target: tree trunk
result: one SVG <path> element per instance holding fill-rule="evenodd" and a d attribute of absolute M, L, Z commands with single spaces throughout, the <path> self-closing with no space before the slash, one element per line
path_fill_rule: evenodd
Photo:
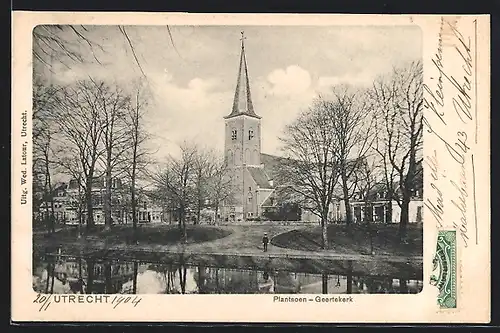
<path fill-rule="evenodd" d="M 183 215 L 183 219 L 182 223 L 183 227 L 183 235 L 184 243 L 187 243 L 187 233 L 186 222 L 186 218 L 184 214 Z"/>
<path fill-rule="evenodd" d="M 342 175 L 342 185 L 343 199 L 345 207 L 346 217 L 346 224 L 349 225 L 351 224 L 353 220 L 350 203 L 349 194 L 349 190 L 347 177 L 344 170 L 343 170 Z"/>
<path fill-rule="evenodd" d="M 133 231 L 133 235 L 132 239 L 134 244 L 136 244 L 138 238 L 137 235 L 137 202 L 135 190 L 135 173 L 132 177 L 131 195 L 132 207 L 132 211 Z"/>
<path fill-rule="evenodd" d="M 409 196 L 404 196 L 402 199 L 401 212 L 399 230 L 400 241 L 403 243 L 407 243 L 407 228 L 409 221 L 409 204 L 410 200 Z"/>
<path fill-rule="evenodd" d="M 200 189 L 198 193 L 198 197 L 197 214 L 196 219 L 193 224 L 195 224 L 195 225 L 200 223 L 201 213 L 201 209 L 203 204 L 203 200 Z M 199 184 L 198 186 L 200 186 Z"/>
<path fill-rule="evenodd" d="M 186 220 L 186 209 L 183 202 L 180 204 L 179 213 L 180 217 L 179 221 L 179 225 L 182 233 L 183 242 L 186 243 L 187 243 L 187 239 Z"/>
<path fill-rule="evenodd" d="M 137 155 L 136 157 L 137 151 L 136 142 L 134 142 L 134 146 L 132 166 L 131 181 L 131 196 L 132 212 L 133 230 L 133 234 L 132 241 L 133 239 L 133 244 L 137 244 L 138 239 L 137 230 L 137 223 L 138 225 L 137 216 L 137 209 L 136 186 L 136 177 L 137 159 Z"/>
<path fill-rule="evenodd" d="M 322 217 L 321 221 L 322 231 L 322 249 L 326 250 L 329 246 L 328 245 L 328 225 L 326 217 Z"/>
<path fill-rule="evenodd" d="M 49 221 L 47 225 L 49 233 L 55 233 L 55 225 L 54 202 L 54 195 L 52 186 L 51 182 L 51 178 L 49 160 L 49 143 L 47 143 L 44 154 L 45 160 L 44 162 L 45 166 L 45 190 L 46 198 L 50 198 L 50 216 L 47 220 Z"/>
<path fill-rule="evenodd" d="M 107 156 L 107 162 L 105 180 L 105 185 L 104 206 L 105 228 L 105 230 L 110 230 L 112 225 L 111 214 L 111 184 L 112 180 L 111 169 L 111 151 L 108 151 Z"/>
<path fill-rule="evenodd" d="M 84 203 L 82 200 L 81 181 L 80 177 L 78 180 L 78 226 L 78 238 L 81 238 L 82 234 L 83 216 L 83 207 Z"/>
<path fill-rule="evenodd" d="M 215 210 L 214 221 L 214 225 L 217 225 L 218 219 L 218 211 L 219 209 L 218 204 L 215 204 Z"/>
<path fill-rule="evenodd" d="M 178 224 L 179 232 L 182 233 L 182 215 L 180 207 L 177 211 Z"/>
<path fill-rule="evenodd" d="M 87 212 L 87 225 L 86 223 L 87 232 L 91 231 L 94 227 L 93 211 L 92 192 L 92 177 L 89 177 L 89 180 L 87 181 L 85 193 L 85 197 Z"/>

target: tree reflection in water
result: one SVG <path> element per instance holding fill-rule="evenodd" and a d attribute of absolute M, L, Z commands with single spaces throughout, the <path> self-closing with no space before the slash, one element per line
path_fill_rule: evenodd
<path fill-rule="evenodd" d="M 86 293 L 89 294 L 93 293 L 94 282 L 95 272 L 95 261 L 92 259 L 88 259 L 86 260 L 87 264 L 87 288 Z"/>
<path fill-rule="evenodd" d="M 39 282 L 37 291 L 48 293 L 68 293 L 67 289 L 72 293 L 131 293 L 136 294 L 148 290 L 153 293 L 178 294 L 196 293 L 205 294 L 293 293 L 345 293 L 349 294 L 356 293 L 415 293 L 420 291 L 421 285 L 415 285 L 415 280 L 410 281 L 405 275 L 397 278 L 372 276 L 358 276 L 353 274 L 353 261 L 343 261 L 341 274 L 333 272 L 326 272 L 318 274 L 278 271 L 268 268 L 261 270 L 211 267 L 204 264 L 192 265 L 177 261 L 167 264 L 154 264 L 134 262 L 121 262 L 78 257 L 74 258 L 60 256 L 56 254 L 37 258 L 34 271 L 39 272 L 36 278 Z M 64 287 L 68 281 L 69 289 Z M 47 275 L 39 273 L 45 271 Z M 34 287 L 36 283 L 34 274 Z"/>
<path fill-rule="evenodd" d="M 323 294 L 327 294 L 328 292 L 328 275 L 326 274 L 322 274 L 322 292 Z"/>
<path fill-rule="evenodd" d="M 347 288 L 346 293 L 348 294 L 352 294 L 353 278 L 353 264 L 352 260 L 349 260 L 347 263 Z"/>
<path fill-rule="evenodd" d="M 132 292 L 133 294 L 137 294 L 137 285 L 138 269 L 138 265 L 139 265 L 137 261 L 136 260 L 133 264 L 133 287 Z"/>

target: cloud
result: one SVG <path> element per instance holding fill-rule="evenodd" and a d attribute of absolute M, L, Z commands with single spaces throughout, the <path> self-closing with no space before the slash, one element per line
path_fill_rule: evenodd
<path fill-rule="evenodd" d="M 290 65 L 285 70 L 281 69 L 273 70 L 267 77 L 268 81 L 272 84 L 271 91 L 269 91 L 273 94 L 280 95 L 286 95 L 293 94 L 302 93 L 307 91 L 311 85 L 311 77 L 308 71 L 296 65 Z"/>
<path fill-rule="evenodd" d="M 176 152 L 178 144 L 185 140 L 196 144 L 214 147 L 222 147 L 224 138 L 223 136 L 224 124 L 222 117 L 229 114 L 232 101 L 232 93 L 228 91 L 214 91 L 217 81 L 212 79 L 192 78 L 185 87 L 175 84 L 173 80 L 165 80 L 165 75 L 159 75 L 154 78 L 154 95 L 157 96 L 154 109 L 148 116 L 148 125 L 151 132 L 156 133 L 155 141 L 161 156 Z"/>
<path fill-rule="evenodd" d="M 191 80 L 190 80 L 188 84 L 188 88 L 194 91 L 201 92 L 206 92 L 215 87 L 217 83 L 217 81 L 212 79 L 210 80 L 204 80 L 200 78 L 195 78 Z"/>

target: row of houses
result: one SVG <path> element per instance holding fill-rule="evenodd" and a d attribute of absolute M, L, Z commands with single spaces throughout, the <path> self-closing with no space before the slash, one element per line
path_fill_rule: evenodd
<path fill-rule="evenodd" d="M 68 182 L 62 182 L 55 185 L 51 199 L 43 201 L 40 206 L 35 212 L 35 220 L 42 220 L 50 211 L 53 203 L 54 208 L 54 217 L 58 223 L 71 225 L 80 223 L 80 216 L 82 217 L 82 221 L 86 221 L 86 210 L 78 184 L 77 180 L 71 180 Z M 120 179 L 117 178 L 112 180 L 111 191 L 111 213 L 113 224 L 123 224 L 132 223 L 132 216 L 130 203 L 124 188 Z M 166 215 L 160 205 L 158 205 L 146 195 L 139 196 L 136 214 L 139 223 L 161 223 L 167 220 Z M 94 220 L 97 225 L 104 224 L 105 219 L 104 214 L 104 205 L 105 185 L 104 178 L 98 178 L 96 177 L 92 185 L 92 192 L 93 214 Z"/>
<path fill-rule="evenodd" d="M 81 215 L 82 223 L 86 222 L 86 207 L 83 200 L 83 195 L 79 190 L 78 182 L 75 179 L 68 182 L 62 182 L 55 185 L 52 196 L 49 199 L 42 202 L 38 209 L 34 209 L 34 221 L 41 221 L 50 214 L 52 205 L 54 206 L 54 216 L 57 223 L 71 225 L 79 225 Z M 175 208 L 168 209 L 159 203 L 154 197 L 143 191 L 138 197 L 138 205 L 136 209 L 137 222 L 142 223 L 177 223 L 178 219 L 178 215 Z M 129 193 L 127 193 L 127 189 L 119 178 L 113 178 L 111 186 L 111 215 L 113 224 L 129 224 L 133 223 Z M 92 193 L 93 215 L 95 224 L 102 226 L 105 222 L 104 212 L 105 182 L 104 178 L 95 178 L 92 185 Z M 212 223 L 215 219 L 215 210 L 206 208 L 201 210 L 201 220 L 205 223 Z M 189 210 L 187 213 L 189 222 L 195 223 L 196 215 L 193 211 Z M 218 218 L 221 219 L 220 213 Z"/>
<path fill-rule="evenodd" d="M 57 222 L 62 224 L 77 225 L 82 217 L 82 224 L 86 219 L 85 207 L 79 199 L 80 195 L 77 182 L 71 181 L 67 183 L 60 183 L 55 186 L 52 201 L 48 200 L 43 202 L 35 213 L 35 220 L 42 220 L 50 211 L 53 202 L 54 208 L 54 215 Z M 374 186 L 368 201 L 359 194 L 355 195 L 350 202 L 351 215 L 355 223 L 369 221 L 383 223 L 399 223 L 401 210 L 397 202 L 389 198 L 384 186 Z M 247 218 L 248 222 L 265 220 L 278 221 L 286 221 L 319 222 L 319 217 L 311 212 L 301 208 L 299 204 L 293 204 L 281 202 L 279 196 L 279 189 L 273 188 L 264 200 L 257 204 L 256 214 Z M 139 223 L 174 223 L 178 220 L 174 210 L 167 210 L 147 195 L 140 195 L 136 215 Z M 132 223 L 132 216 L 131 209 L 120 180 L 113 178 L 112 189 L 112 218 L 113 224 L 125 224 Z M 201 213 L 201 221 L 195 221 L 195 214 L 188 214 L 189 222 L 213 223 L 216 219 L 221 222 L 228 223 L 237 223 L 242 221 L 235 218 L 235 210 L 233 206 L 223 206 L 216 218 L 214 209 L 204 208 Z M 104 196 L 105 190 L 104 181 L 97 178 L 92 187 L 94 220 L 97 225 L 104 224 Z M 409 210 L 410 222 L 421 223 L 423 218 L 423 204 L 422 191 L 418 188 L 410 201 Z M 331 222 L 344 221 L 346 217 L 346 211 L 344 201 L 331 202 L 328 219 Z"/>

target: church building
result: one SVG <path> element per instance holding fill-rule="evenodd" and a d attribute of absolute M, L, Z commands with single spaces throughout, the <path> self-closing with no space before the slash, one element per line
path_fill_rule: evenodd
<path fill-rule="evenodd" d="M 233 104 L 230 114 L 224 117 L 225 123 L 225 157 L 233 184 L 233 200 L 227 200 L 222 211 L 224 220 L 239 222 L 254 219 L 262 215 L 262 208 L 264 204 L 273 205 L 272 196 L 274 190 L 271 164 L 277 157 L 261 153 L 262 140 L 261 135 L 261 123 L 262 119 L 255 111 L 252 102 L 249 77 L 245 53 L 244 37 L 242 32 L 240 62 Z"/>
<path fill-rule="evenodd" d="M 273 180 L 279 167 L 281 157 L 265 154 L 261 152 L 262 142 L 261 125 L 262 117 L 256 113 L 252 101 L 249 76 L 245 53 L 244 37 L 242 32 L 240 60 L 235 93 L 231 112 L 224 117 L 225 125 L 225 158 L 231 179 L 233 196 L 228 200 L 224 201 L 221 211 L 221 218 L 226 222 L 242 222 L 254 220 L 258 218 L 268 219 L 267 213 L 274 210 L 278 207 L 276 191 L 277 185 Z M 372 221 L 382 221 L 386 223 L 398 223 L 400 208 L 392 200 L 380 202 L 371 213 L 367 213 Z M 328 221 L 341 221 L 345 219 L 345 209 L 343 201 L 335 200 L 331 205 Z M 421 209 L 423 205 L 421 196 L 412 199 L 410 210 L 410 222 L 421 222 Z M 355 222 L 364 220 L 366 215 L 363 210 L 366 204 L 353 198 L 350 203 Z M 319 222 L 319 218 L 307 210 L 300 210 L 300 221 Z M 383 209 L 389 205 L 391 209 Z"/>

